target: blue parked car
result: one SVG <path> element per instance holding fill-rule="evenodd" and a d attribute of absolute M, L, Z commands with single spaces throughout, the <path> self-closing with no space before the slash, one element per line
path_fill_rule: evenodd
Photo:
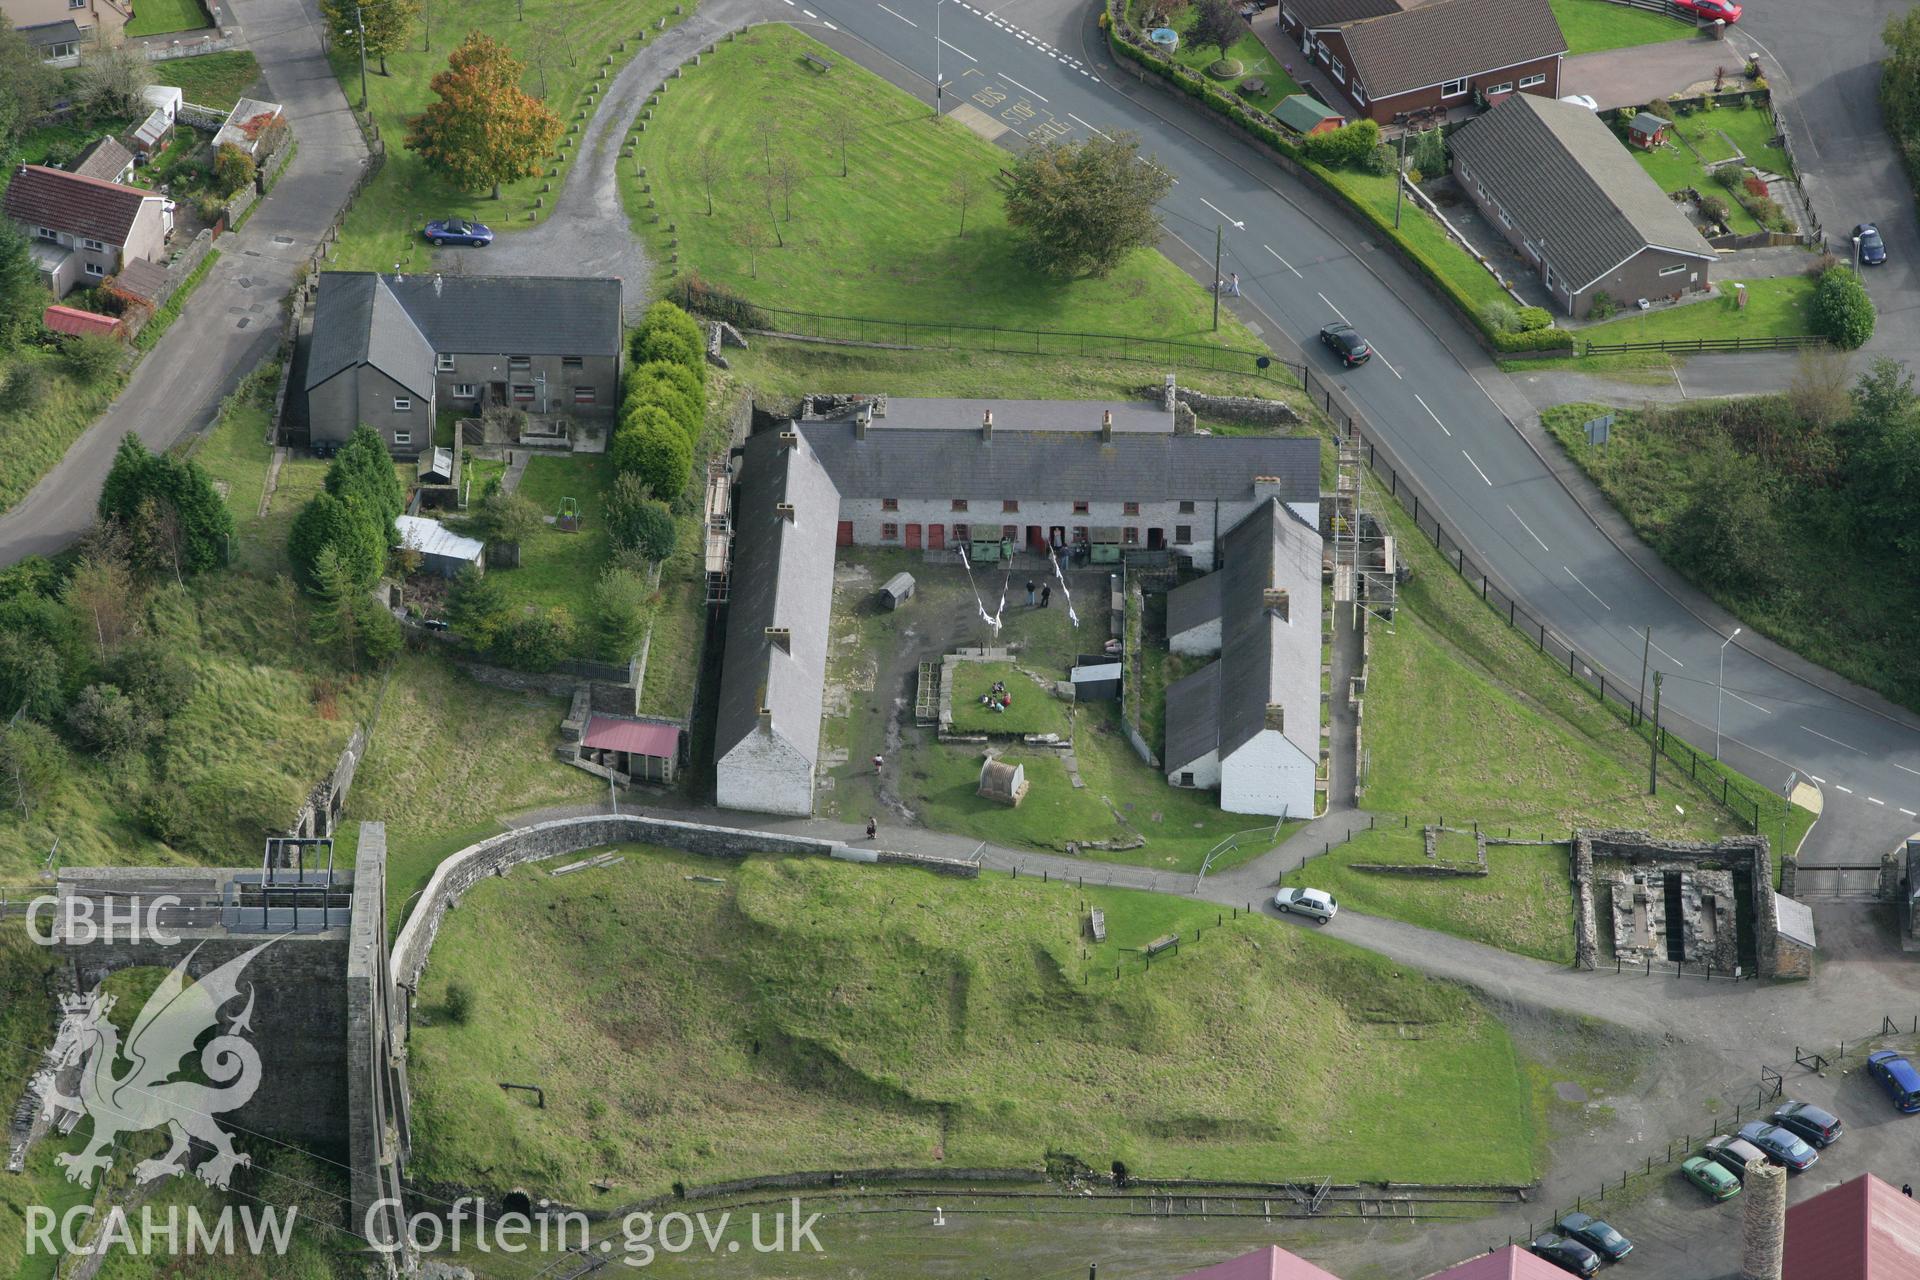
<path fill-rule="evenodd" d="M 1920 1113 L 1920 1074 L 1906 1058 L 1895 1052 L 1883 1050 L 1870 1055 L 1867 1061 L 1867 1067 L 1870 1074 L 1887 1092 L 1897 1110 L 1909 1114 Z"/>
<path fill-rule="evenodd" d="M 1860 224 L 1853 230 L 1853 237 L 1859 241 L 1858 257 L 1862 266 L 1883 265 L 1888 258 L 1884 241 L 1875 224 Z"/>
<path fill-rule="evenodd" d="M 457 217 L 429 221 L 424 228 L 424 237 L 437 247 L 453 244 L 480 247 L 491 245 L 495 234 L 486 225 Z"/>
<path fill-rule="evenodd" d="M 1755 1122 L 1744 1126 L 1737 1132 L 1740 1138 L 1765 1153 L 1772 1162 L 1782 1165 L 1792 1173 L 1803 1172 L 1817 1162 L 1818 1154 L 1814 1149 L 1789 1130 L 1763 1122 Z"/>

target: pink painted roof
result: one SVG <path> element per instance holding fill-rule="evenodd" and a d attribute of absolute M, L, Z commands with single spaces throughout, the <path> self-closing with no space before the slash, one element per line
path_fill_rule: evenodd
<path fill-rule="evenodd" d="M 1184 1275 L 1178 1280 L 1340 1280 L 1329 1272 L 1283 1249 L 1273 1246 L 1266 1246 L 1253 1252 Z"/>
<path fill-rule="evenodd" d="M 121 322 L 118 318 L 57 304 L 48 306 L 43 314 L 43 325 L 52 331 L 71 335 L 94 334 L 112 334 L 118 331 Z"/>
<path fill-rule="evenodd" d="M 1519 1247 L 1511 1245 L 1466 1261 L 1431 1276 L 1427 1280 L 1567 1280 L 1568 1273 Z"/>
<path fill-rule="evenodd" d="M 1920 1204 L 1871 1174 L 1864 1174 L 1787 1209 L 1783 1280 L 1907 1280 L 1920 1275 Z"/>
<path fill-rule="evenodd" d="M 596 715 L 589 718 L 582 744 L 590 748 L 615 750 L 635 754 L 659 757 L 672 757 L 676 754 L 680 730 L 673 726 L 638 722 Z"/>

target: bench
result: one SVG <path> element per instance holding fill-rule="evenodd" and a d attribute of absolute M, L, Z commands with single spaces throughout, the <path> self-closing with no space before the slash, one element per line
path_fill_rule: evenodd
<path fill-rule="evenodd" d="M 1157 939 L 1147 944 L 1144 950 L 1146 955 L 1151 957 L 1168 950 L 1174 950 L 1177 954 L 1177 948 L 1180 940 L 1178 934 L 1170 934 Z"/>
<path fill-rule="evenodd" d="M 833 65 L 831 61 L 807 52 L 803 57 L 804 62 L 812 66 L 823 74 L 830 72 Z"/>
<path fill-rule="evenodd" d="M 1096 943 L 1103 943 L 1106 938 L 1106 930 L 1103 910 L 1095 908 L 1090 911 L 1088 923 L 1088 927 L 1092 940 Z"/>

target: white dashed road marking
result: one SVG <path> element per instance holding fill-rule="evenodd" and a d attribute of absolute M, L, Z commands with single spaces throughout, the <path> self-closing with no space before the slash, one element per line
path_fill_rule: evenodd
<path fill-rule="evenodd" d="M 1486 474 L 1471 457 L 1472 456 L 1463 449 L 1462 451 L 1463 455 L 1483 481 L 1490 487 L 1492 483 L 1490 479 Z"/>
<path fill-rule="evenodd" d="M 1836 790 L 1849 795 L 1855 794 L 1852 789 L 1835 783 Z"/>
<path fill-rule="evenodd" d="M 1095 134 L 1104 138 L 1109 138 L 1109 135 L 1084 120 L 1073 113 L 1068 113 L 1069 118 Z"/>
<path fill-rule="evenodd" d="M 1298 278 L 1304 278 L 1298 270 L 1291 265 L 1288 261 L 1269 246 L 1263 246 L 1263 248 L 1278 260 Z"/>
<path fill-rule="evenodd" d="M 1772 715 L 1771 711 L 1743 697 L 1730 689 L 1724 689 L 1726 696 L 1765 714 Z"/>
<path fill-rule="evenodd" d="M 1343 323 L 1350 323 L 1347 319 L 1322 291 L 1316 293 L 1321 299 Z"/>
<path fill-rule="evenodd" d="M 1856 753 L 1864 755 L 1868 753 L 1856 747 L 1812 729 L 1802 723 L 1799 727 L 1812 735 Z"/>
<path fill-rule="evenodd" d="M 1550 550 L 1547 546 L 1534 532 L 1509 504 L 1507 508 L 1521 526 L 1544 551 Z"/>
<path fill-rule="evenodd" d="M 1610 606 L 1589 587 L 1568 567 L 1563 565 L 1563 570 L 1594 599 L 1606 609 L 1611 610 Z"/>
<path fill-rule="evenodd" d="M 1889 761 L 1895 768 L 1916 776 L 1920 776 L 1920 770 L 1915 770 Z"/>
<path fill-rule="evenodd" d="M 911 26 L 917 28 L 918 24 L 884 4 L 879 4 L 878 7 Z"/>
<path fill-rule="evenodd" d="M 1920 817 L 1915 811 L 1901 807 L 1898 811 L 1902 814 L 1911 818 Z"/>
<path fill-rule="evenodd" d="M 1422 407 L 1447 436 L 1451 437 L 1451 432 L 1417 392 L 1415 397 Z"/>
<path fill-rule="evenodd" d="M 1870 803 L 1884 807 L 1884 801 L 1869 795 L 1867 798 Z"/>
<path fill-rule="evenodd" d="M 946 48 L 960 54 L 972 62 L 979 61 L 970 54 L 947 41 L 942 39 L 938 42 Z"/>
<path fill-rule="evenodd" d="M 1201 203 L 1205 204 L 1208 208 L 1224 219 L 1237 230 L 1244 230 L 1246 224 L 1233 218 L 1204 198 L 1201 198 Z"/>
<path fill-rule="evenodd" d="M 1043 102 L 1048 102 L 1049 99 L 1002 72 L 1000 77 Z"/>

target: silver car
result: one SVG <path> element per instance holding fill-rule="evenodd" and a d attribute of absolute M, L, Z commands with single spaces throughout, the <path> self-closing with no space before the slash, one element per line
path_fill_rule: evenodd
<path fill-rule="evenodd" d="M 1280 889 L 1272 900 L 1275 907 L 1280 912 L 1306 916 L 1320 925 L 1333 919 L 1338 911 L 1337 901 L 1329 894 L 1318 889 L 1289 887 Z"/>

